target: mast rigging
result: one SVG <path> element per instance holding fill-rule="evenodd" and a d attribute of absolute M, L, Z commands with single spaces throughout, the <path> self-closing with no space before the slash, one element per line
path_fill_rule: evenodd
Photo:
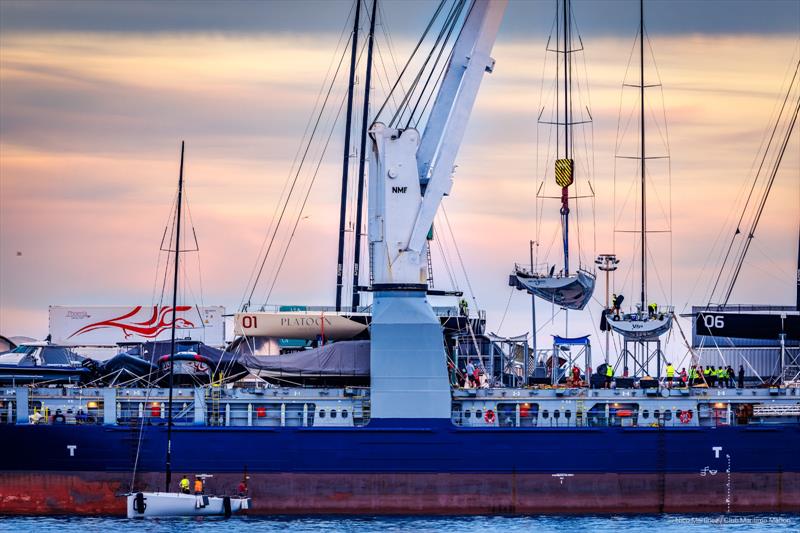
<path fill-rule="evenodd" d="M 355 75 L 357 56 L 357 46 L 360 18 L 361 0 L 356 0 L 356 8 L 354 21 L 348 89 L 345 132 L 342 177 L 340 213 L 338 242 L 336 288 L 336 311 L 341 312 L 344 269 L 344 263 L 345 219 L 346 219 L 348 187 L 352 115 Z"/>
<path fill-rule="evenodd" d="M 173 422 L 173 413 L 174 357 L 176 341 L 176 316 L 180 251 L 181 214 L 182 202 L 184 157 L 184 140 L 181 144 L 180 166 L 176 214 L 176 231 L 174 269 L 173 283 L 172 316 L 168 379 L 169 383 L 168 403 L 167 444 L 165 468 L 165 492 L 169 492 L 171 481 L 171 442 Z"/>
<path fill-rule="evenodd" d="M 377 13 L 377 0 L 373 0 L 368 39 L 367 59 L 365 81 L 360 144 L 355 229 L 354 256 L 352 294 L 352 311 L 356 312 L 360 302 L 359 282 L 360 268 L 363 207 L 364 182 L 369 119 L 369 110 L 373 51 L 375 28 Z"/>
<path fill-rule="evenodd" d="M 646 159 L 645 148 L 645 93 L 644 70 L 644 23 L 643 4 L 644 0 L 640 0 L 640 88 L 640 139 L 641 143 L 640 154 L 641 184 L 641 310 L 647 309 L 646 294 L 646 262 L 647 244 L 646 215 L 646 184 L 645 163 Z"/>

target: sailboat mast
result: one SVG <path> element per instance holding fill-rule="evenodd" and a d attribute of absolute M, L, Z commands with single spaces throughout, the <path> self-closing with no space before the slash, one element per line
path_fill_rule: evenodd
<path fill-rule="evenodd" d="M 570 0 L 564 0 L 563 5 L 563 16 L 564 52 L 564 78 L 563 82 L 564 92 L 564 109 L 565 145 L 564 158 L 570 158 L 570 116 L 569 111 L 570 91 L 569 83 L 570 61 L 570 56 L 569 49 L 570 45 L 569 30 L 569 18 Z"/>
<path fill-rule="evenodd" d="M 369 31 L 363 107 L 360 147 L 360 153 L 356 210 L 353 281 L 352 288 L 352 311 L 355 312 L 360 304 L 360 293 L 358 289 L 359 282 L 360 266 L 364 186 L 365 168 L 369 119 L 369 102 L 371 82 L 373 46 L 377 11 L 377 0 L 373 0 Z"/>
<path fill-rule="evenodd" d="M 570 160 L 570 128 L 571 124 L 569 108 L 570 102 L 570 48 L 569 50 L 570 41 L 569 36 L 570 0 L 563 0 L 563 43 L 564 65 L 563 81 L 564 99 L 564 160 Z M 560 212 L 562 220 L 564 267 L 564 276 L 569 276 L 569 226 L 568 185 L 562 187 L 562 206 Z"/>
<path fill-rule="evenodd" d="M 640 105 L 641 109 L 640 116 L 641 149 L 640 147 L 641 161 L 640 165 L 641 171 L 641 310 L 647 309 L 646 294 L 646 271 L 647 267 L 646 262 L 647 247 L 646 212 L 646 179 L 645 164 L 646 160 L 645 151 L 645 92 L 644 69 L 644 23 L 643 4 L 644 0 L 640 0 Z"/>
<path fill-rule="evenodd" d="M 336 310 L 341 312 L 344 268 L 344 255 L 345 225 L 347 206 L 349 164 L 353 100 L 358 36 L 361 0 L 356 0 L 356 7 L 353 31 L 347 103 L 342 178 L 340 209 L 339 234 L 337 261 L 336 306 Z"/>
<path fill-rule="evenodd" d="M 167 411 L 168 415 L 167 432 L 167 444 L 165 468 L 166 473 L 165 480 L 165 492 L 169 492 L 169 488 L 171 483 L 171 441 L 173 422 L 173 414 L 172 410 L 173 398 L 174 372 L 174 357 L 176 341 L 176 312 L 177 302 L 180 244 L 182 198 L 183 182 L 184 154 L 184 141 L 182 141 L 180 163 L 176 218 L 175 256 L 174 263 L 171 336 L 169 362 L 169 372 L 168 377 L 169 383 L 169 387 Z"/>

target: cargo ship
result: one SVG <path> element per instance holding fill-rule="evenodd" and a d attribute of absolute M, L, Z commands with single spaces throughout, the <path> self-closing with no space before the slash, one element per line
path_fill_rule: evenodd
<path fill-rule="evenodd" d="M 461 7 L 464 17 L 448 59 L 424 132 L 375 121 L 369 128 L 373 156 L 370 160 L 368 222 L 371 306 L 341 310 L 305 307 L 239 312 L 235 318 L 240 339 L 225 352 L 189 340 L 165 354 L 163 342 L 136 352 L 145 364 L 125 366 L 134 354 L 128 346 L 115 368 L 133 384 L 109 384 L 107 374 L 80 382 L 7 382 L 0 395 L 0 514 L 126 515 L 125 493 L 177 489 L 179 475 L 204 475 L 209 493 L 231 494 L 245 482 L 253 514 L 442 514 L 800 512 L 800 380 L 787 371 L 757 383 L 692 376 L 685 380 L 662 376 L 663 359 L 653 367 L 649 353 L 642 369 L 655 376 L 626 375 L 608 362 L 593 369 L 589 337 L 554 337 L 552 348 L 530 349 L 526 338 L 502 338 L 487 332 L 483 315 L 471 316 L 467 306 L 432 307 L 427 263 L 432 224 L 443 196 L 449 193 L 456 154 L 483 75 L 494 68 L 491 52 L 506 0 L 476 0 Z M 798 310 L 784 309 L 772 327 L 784 361 L 798 350 Z M 305 339 L 311 344 L 270 356 L 259 356 L 254 337 Z M 660 336 L 664 318 L 623 313 L 622 323 L 657 323 L 646 336 L 638 330 L 632 344 L 650 341 Z M 696 312 L 700 334 L 714 336 L 713 328 L 725 326 L 718 309 L 705 308 Z M 170 456 L 175 482 L 165 488 L 165 455 Z M 166 388 L 163 371 L 185 377 Z M 593 290 L 593 279 L 581 284 L 580 295 Z M 551 282 L 546 295 L 559 289 Z"/>

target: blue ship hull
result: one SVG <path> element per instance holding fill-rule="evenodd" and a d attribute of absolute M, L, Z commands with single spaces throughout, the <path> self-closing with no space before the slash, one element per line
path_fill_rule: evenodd
<path fill-rule="evenodd" d="M 449 420 L 395 420 L 374 420 L 365 428 L 320 428 L 176 427 L 173 434 L 173 491 L 182 474 L 213 473 L 209 488 L 218 493 L 232 492 L 246 473 L 256 513 L 377 513 L 546 512 L 781 511 L 800 512 L 800 427 L 793 425 L 671 428 L 632 427 L 530 428 L 466 428 L 453 426 Z M 125 505 L 117 495 L 125 491 L 163 488 L 166 428 L 146 425 L 139 445 L 139 429 L 114 426 L 11 426 L 0 429 L 0 513 L 58 513 L 121 514 Z M 28 504 L 13 495 L 28 494 Z"/>

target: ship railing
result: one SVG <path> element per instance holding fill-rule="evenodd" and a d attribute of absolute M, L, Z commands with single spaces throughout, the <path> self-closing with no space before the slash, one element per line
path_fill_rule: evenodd
<path fill-rule="evenodd" d="M 269 305 L 263 305 L 258 307 L 257 312 L 272 313 L 299 313 L 311 314 L 328 313 L 332 314 L 341 313 L 350 313 L 369 314 L 372 310 L 372 306 L 358 306 L 354 312 L 349 307 L 344 310 L 337 311 L 336 306 L 292 305 L 283 305 L 271 304 Z"/>
<path fill-rule="evenodd" d="M 532 277 L 541 278 L 549 277 L 556 278 L 562 277 L 563 271 L 558 271 L 554 268 L 552 276 L 550 272 L 552 265 L 545 262 L 543 263 L 538 263 L 534 264 L 532 269 L 530 263 L 518 262 L 514 262 L 514 274 L 521 274 Z"/>
<path fill-rule="evenodd" d="M 298 306 L 276 305 L 265 305 L 258 308 L 257 312 L 280 313 L 315 314 L 325 313 L 336 314 L 370 314 L 372 311 L 372 306 L 358 306 L 354 312 L 349 309 L 337 311 L 336 306 Z M 457 316 L 461 316 L 458 306 L 432 306 L 435 315 L 440 317 Z M 485 319 L 485 311 L 477 311 L 478 318 Z"/>
<path fill-rule="evenodd" d="M 210 401 L 206 403 L 202 419 L 195 422 L 211 426 L 238 427 L 310 427 L 322 425 L 327 427 L 334 426 L 366 426 L 370 419 L 370 404 L 368 399 L 355 399 L 349 402 L 339 401 L 332 403 L 319 399 L 315 400 L 282 401 L 278 398 L 264 398 L 245 401 L 221 401 L 218 409 L 213 408 Z"/>
<path fill-rule="evenodd" d="M 649 310 L 646 308 L 642 310 L 640 304 L 636 304 L 635 307 L 630 308 L 630 312 L 623 313 L 624 317 L 634 320 L 645 320 L 650 317 Z M 659 316 L 664 315 L 670 315 L 674 314 L 674 306 L 670 305 L 657 305 L 655 314 Z"/>
<path fill-rule="evenodd" d="M 117 425 L 166 425 L 168 421 L 167 403 L 163 399 L 153 400 L 143 399 L 117 402 Z M 194 402 L 174 402 L 172 407 L 173 419 L 173 425 L 190 425 L 194 423 Z"/>
<path fill-rule="evenodd" d="M 35 392 L 28 397 L 27 410 L 29 423 L 40 425 L 58 424 L 81 425 L 87 424 L 91 425 L 103 423 L 103 401 L 96 396 L 78 395 L 71 395 L 67 398 L 60 396 L 53 396 L 51 388 L 44 394 Z"/>

